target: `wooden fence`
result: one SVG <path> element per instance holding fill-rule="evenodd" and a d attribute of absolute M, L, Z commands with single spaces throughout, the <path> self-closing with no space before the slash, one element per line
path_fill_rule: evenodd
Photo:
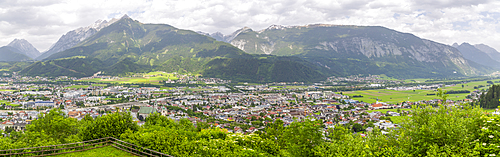
<path fill-rule="evenodd" d="M 138 146 L 112 137 L 107 137 L 103 138 L 80 142 L 64 144 L 36 147 L 16 149 L 4 150 L 0 150 L 0 156 L 47 156 L 63 154 L 84 151 L 104 147 L 108 146 L 112 146 L 123 151 L 130 153 L 137 156 L 144 156 L 167 157 L 174 157 L 169 155 L 153 150 Z"/>

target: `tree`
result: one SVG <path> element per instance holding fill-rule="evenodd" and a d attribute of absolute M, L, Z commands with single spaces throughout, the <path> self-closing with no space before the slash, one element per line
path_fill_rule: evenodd
<path fill-rule="evenodd" d="M 285 145 L 285 147 L 289 153 L 293 156 L 310 156 L 314 153 L 312 151 L 315 146 L 319 145 L 324 142 L 320 124 L 316 121 L 308 120 L 310 119 L 305 119 L 304 121 L 291 123 L 285 130 L 283 133 L 283 138 Z"/>
<path fill-rule="evenodd" d="M 441 98 L 443 103 L 446 103 L 448 95 L 447 93 L 446 95 L 447 91 L 444 91 L 440 88 L 437 89 L 438 91 L 436 95 Z"/>
<path fill-rule="evenodd" d="M 65 117 L 65 114 L 59 109 L 55 109 L 44 115 L 40 114 L 39 119 L 32 121 L 32 124 L 26 126 L 26 132 L 42 132 L 46 134 L 52 138 L 59 141 L 63 143 L 68 142 L 66 138 L 70 136 L 78 134 L 78 123 L 76 119 L 72 118 Z"/>
<path fill-rule="evenodd" d="M 364 131 L 363 126 L 361 124 L 357 123 L 356 122 L 353 126 L 353 131 L 355 132 L 359 132 Z"/>
<path fill-rule="evenodd" d="M 266 114 L 263 112 L 262 111 L 259 115 L 262 117 L 264 117 Z"/>
<path fill-rule="evenodd" d="M 138 127 L 136 123 L 132 120 L 132 116 L 128 113 L 124 112 L 115 112 L 115 113 L 100 117 L 97 118 L 84 127 L 79 133 L 80 137 L 84 140 L 88 140 L 106 137 L 113 137 L 118 138 L 123 133 L 128 130 L 137 131 Z"/>
<path fill-rule="evenodd" d="M 500 102 L 499 103 L 500 95 L 500 85 L 493 85 L 487 90 L 489 91 L 485 93 L 483 92 L 480 97 L 479 102 L 480 106 L 484 108 L 488 108 L 490 109 L 497 108 Z"/>

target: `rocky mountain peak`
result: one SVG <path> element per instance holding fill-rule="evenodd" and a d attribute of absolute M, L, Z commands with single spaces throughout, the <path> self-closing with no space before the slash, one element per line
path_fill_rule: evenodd
<path fill-rule="evenodd" d="M 119 19 L 115 18 L 114 18 L 109 21 L 105 20 L 98 20 L 92 24 L 86 27 L 81 27 L 77 29 L 71 31 L 65 34 L 53 45 L 51 47 L 49 50 L 43 53 L 38 57 L 37 56 L 36 60 L 42 60 L 48 57 L 53 54 L 66 50 L 76 45 L 82 41 L 93 35 L 100 30 L 112 24 L 121 19 L 126 18 L 130 18 L 126 15 Z"/>
<path fill-rule="evenodd" d="M 35 58 L 39 56 L 40 54 L 40 52 L 30 43 L 27 40 L 23 39 L 15 39 L 6 46 L 8 46 L 13 47 L 17 49 L 23 54 L 31 58 Z"/>
<path fill-rule="evenodd" d="M 288 28 L 286 26 L 278 25 L 272 25 L 267 28 L 268 30 L 277 29 L 283 29 Z"/>
<path fill-rule="evenodd" d="M 119 19 L 128 19 L 126 18 L 131 19 L 127 14 L 126 14 L 125 14 Z"/>

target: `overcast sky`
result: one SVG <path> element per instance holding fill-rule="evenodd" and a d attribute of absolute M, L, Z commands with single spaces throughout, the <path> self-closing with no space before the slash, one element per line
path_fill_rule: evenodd
<path fill-rule="evenodd" d="M 172 25 L 178 28 L 212 33 L 218 31 L 227 35 L 244 26 L 257 30 L 264 29 L 273 24 L 282 25 L 300 25 L 320 23 L 346 25 L 382 26 L 404 32 L 412 33 L 420 37 L 447 44 L 467 42 L 473 44 L 483 43 L 500 50 L 500 1 L 491 0 L 441 0 L 321 0 L 209 0 L 98 0 L 0 0 L 0 46 L 6 45 L 15 38 L 26 39 L 41 51 L 45 51 L 65 33 L 72 30 L 89 25 L 100 19 L 107 20 L 127 14 L 132 18 L 144 23 L 163 23 Z"/>

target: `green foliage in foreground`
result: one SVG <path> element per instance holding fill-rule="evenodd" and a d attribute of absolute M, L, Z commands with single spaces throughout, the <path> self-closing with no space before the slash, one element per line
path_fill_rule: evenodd
<path fill-rule="evenodd" d="M 282 121 L 278 120 L 273 123 L 268 123 L 266 128 L 253 134 L 229 133 L 224 129 L 210 127 L 205 123 L 199 122 L 195 125 L 186 119 L 176 121 L 157 114 L 150 115 L 145 124 L 139 128 L 128 113 L 115 113 L 94 119 L 88 116 L 81 121 L 65 117 L 61 111 L 55 110 L 29 125 L 24 133 L 14 132 L 11 137 L 0 137 L 0 149 L 9 149 L 40 146 L 74 142 L 110 136 L 117 137 L 128 142 L 175 156 L 487 156 L 500 153 L 500 116 L 487 115 L 480 107 L 464 104 L 458 107 L 442 106 L 435 107 L 429 106 L 417 106 L 412 109 L 411 116 L 405 117 L 398 129 L 390 130 L 388 134 L 382 134 L 380 130 L 374 130 L 365 137 L 351 133 L 349 128 L 341 126 L 326 130 L 319 121 L 306 119 L 301 122 L 293 122 L 285 128 Z"/>

